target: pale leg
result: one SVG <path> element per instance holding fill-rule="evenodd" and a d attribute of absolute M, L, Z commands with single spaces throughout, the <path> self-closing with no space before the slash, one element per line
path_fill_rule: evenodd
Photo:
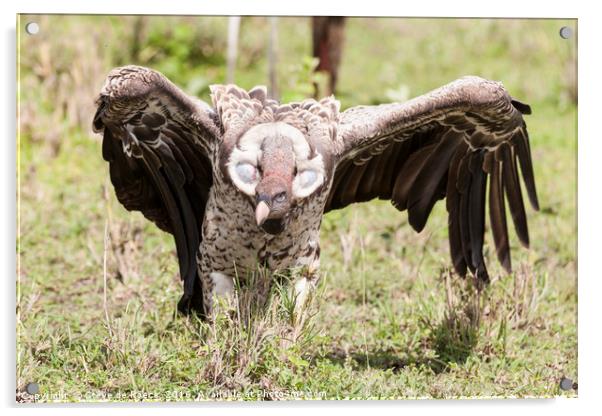
<path fill-rule="evenodd" d="M 210 298 L 206 305 L 206 315 L 211 318 L 214 318 L 219 311 L 219 306 L 222 305 L 228 310 L 234 305 L 234 281 L 231 277 L 219 272 L 211 272 L 208 277 L 210 289 Z"/>
<path fill-rule="evenodd" d="M 309 309 L 318 281 L 317 275 L 311 275 L 311 276 L 299 278 L 292 289 L 295 301 L 293 324 L 292 341 L 294 342 L 302 332 L 309 313 Z"/>
<path fill-rule="evenodd" d="M 308 252 L 297 260 L 297 267 L 301 267 L 303 271 L 294 285 L 295 307 L 294 311 L 295 315 L 295 326 L 301 329 L 305 320 L 308 307 L 317 286 L 319 279 L 319 263 L 320 265 L 319 255 L 320 251 L 317 239 L 308 241 Z"/>

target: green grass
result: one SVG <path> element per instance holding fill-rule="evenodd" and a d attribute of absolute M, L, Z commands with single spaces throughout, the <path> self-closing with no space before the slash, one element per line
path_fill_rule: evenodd
<path fill-rule="evenodd" d="M 276 399 L 304 393 L 306 398 L 526 397 L 575 396 L 558 388 L 562 376 L 577 380 L 576 179 L 576 113 L 574 75 L 575 43 L 558 38 L 558 28 L 574 21 L 530 21 L 357 19 L 348 21 L 339 95 L 343 105 L 386 102 L 400 94 L 417 95 L 468 73 L 503 81 L 513 95 L 533 106 L 533 116 L 527 116 L 542 211 L 528 211 L 532 246 L 527 252 L 512 239 L 514 274 L 505 276 L 495 259 L 489 234 L 485 253 L 494 282 L 479 295 L 469 282 L 448 275 L 447 219 L 444 206 L 439 202 L 424 232 L 416 235 L 407 222 L 407 215 L 379 200 L 327 214 L 322 229 L 322 281 L 304 330 L 297 334 L 292 325 L 286 286 L 273 288 L 261 308 L 252 288 L 241 288 L 242 313 L 225 314 L 213 325 L 177 316 L 176 304 L 181 292 L 173 241 L 137 213 L 127 213 L 115 200 L 97 138 L 89 131 L 94 98 L 108 69 L 117 64 L 140 63 L 162 70 L 175 81 L 207 100 L 207 84 L 224 81 L 225 19 L 181 18 L 146 20 L 141 43 L 136 44 L 130 18 L 56 17 L 42 19 L 40 38 L 22 38 L 21 63 L 19 284 L 17 291 L 17 399 L 33 400 L 21 392 L 30 381 L 40 383 L 40 401 L 119 400 Z M 285 100 L 304 94 L 311 83 L 306 56 L 310 53 L 309 23 L 303 18 L 280 20 L 280 87 Z M 267 31 L 260 18 L 243 22 L 242 54 L 236 81 L 244 87 L 266 82 L 265 44 Z M 53 24 L 58 33 L 44 34 L 45 24 Z M 59 38 L 68 35 L 75 41 L 66 45 Z M 105 224 L 109 225 L 109 244 L 105 246 Z M 248 309 L 255 309 L 252 320 L 244 318 Z M 105 41 L 99 33 L 114 33 Z M 103 264 L 106 249 L 106 287 Z"/>

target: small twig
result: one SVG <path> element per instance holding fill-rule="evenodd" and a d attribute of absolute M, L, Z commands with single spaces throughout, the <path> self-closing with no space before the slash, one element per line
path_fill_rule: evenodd
<path fill-rule="evenodd" d="M 229 84 L 235 82 L 234 74 L 236 65 L 237 56 L 238 54 L 239 34 L 241 18 L 240 16 L 230 16 L 228 22 L 228 29 L 227 52 L 227 74 L 226 79 Z"/>
<path fill-rule="evenodd" d="M 109 331 L 110 336 L 113 337 L 113 332 L 110 324 L 110 320 L 108 311 L 107 298 L 107 257 L 109 241 L 109 231 L 108 233 L 109 225 L 109 220 L 105 220 L 104 237 L 103 263 L 103 306 L 107 327 Z"/>
<path fill-rule="evenodd" d="M 450 318 L 452 318 L 454 314 L 455 316 L 454 307 L 454 296 L 453 291 L 451 285 L 451 272 L 448 268 L 444 273 L 445 284 L 446 294 L 446 299 L 447 303 L 448 311 L 450 314 Z"/>
<path fill-rule="evenodd" d="M 107 211 L 107 219 L 105 220 L 103 248 L 103 307 L 107 326 L 110 336 L 113 337 L 113 332 L 110 323 L 107 300 L 107 262 L 110 236 L 109 232 L 112 216 L 111 207 L 108 189 L 109 189 L 109 181 L 108 176 L 105 179 L 105 183 L 103 187 L 103 197 Z"/>
<path fill-rule="evenodd" d="M 270 85 L 269 97 L 278 100 L 279 98 L 279 91 L 277 79 L 278 43 L 278 31 L 277 26 L 278 18 L 273 15 L 270 19 L 270 30 L 268 50 L 268 61 Z"/>
<path fill-rule="evenodd" d="M 360 236 L 359 241 L 360 245 L 361 265 L 362 287 L 362 303 L 363 311 L 366 311 L 367 297 L 366 274 L 365 265 L 365 251 L 364 240 L 362 236 Z M 369 370 L 370 368 L 370 357 L 369 357 L 367 340 L 366 331 L 366 324 L 365 319 L 362 319 L 362 333 L 364 348 L 364 352 L 366 360 L 366 365 Z"/>

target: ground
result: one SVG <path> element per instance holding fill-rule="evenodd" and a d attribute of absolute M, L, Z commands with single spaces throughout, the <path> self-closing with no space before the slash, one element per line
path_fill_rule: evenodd
<path fill-rule="evenodd" d="M 291 302 L 284 282 L 273 287 L 263 308 L 255 306 L 255 290 L 239 288 L 240 312 L 218 318 L 213 325 L 177 315 L 176 307 L 181 291 L 173 240 L 137 213 L 128 213 L 116 201 L 101 154 L 101 142 L 90 130 L 94 98 L 106 73 L 115 65 L 135 63 L 156 67 L 188 91 L 208 100 L 208 83 L 224 82 L 225 19 L 106 17 L 36 17 L 42 27 L 39 35 L 27 37 L 21 28 L 34 17 L 23 17 L 20 22 L 20 129 L 18 163 L 19 217 L 17 304 L 17 400 L 28 401 L 35 399 L 22 392 L 29 382 L 39 383 L 38 401 L 329 398 L 410 398 L 574 396 L 577 390 L 562 391 L 558 386 L 563 376 L 577 381 L 576 165 L 576 41 L 560 39 L 558 29 L 565 24 L 577 29 L 575 21 L 499 20 L 360 19 L 347 21 L 347 34 L 338 95 L 344 107 L 408 99 L 468 73 L 502 81 L 512 95 L 534 107 L 528 120 L 541 212 L 528 211 L 532 247 L 525 251 L 512 239 L 514 274 L 506 275 L 496 261 L 489 234 L 486 255 L 494 281 L 481 293 L 450 271 L 445 207 L 439 202 L 424 231 L 417 235 L 407 223 L 407 216 L 384 201 L 374 201 L 326 214 L 322 231 L 322 281 L 304 329 L 296 332 L 291 325 Z M 279 70 L 282 100 L 302 99 L 312 92 L 309 21 L 303 18 L 279 19 Z M 236 82 L 245 88 L 267 81 L 265 20 L 243 19 L 241 49 Z M 50 23 L 56 31 L 44 34 Z"/>

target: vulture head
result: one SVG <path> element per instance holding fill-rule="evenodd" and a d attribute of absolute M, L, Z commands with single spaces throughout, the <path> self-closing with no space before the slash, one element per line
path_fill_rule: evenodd
<path fill-rule="evenodd" d="M 270 234 L 277 234 L 285 230 L 292 208 L 317 191 L 325 181 L 325 172 L 322 156 L 313 151 L 303 132 L 289 124 L 280 121 L 259 124 L 251 128 L 242 135 L 230 153 L 227 163 L 227 174 L 234 185 L 240 192 L 250 197 L 251 205 L 249 209 L 253 209 L 257 226 Z"/>
<path fill-rule="evenodd" d="M 240 192 L 246 196 L 256 226 L 270 234 L 278 234 L 285 230 L 291 221 L 296 208 L 326 189 L 324 185 L 330 183 L 333 175 L 333 152 L 339 115 L 340 103 L 332 96 L 318 101 L 309 99 L 299 102 L 284 104 L 268 98 L 266 88 L 261 86 L 246 91 L 234 85 L 213 85 L 211 89 L 211 97 L 222 129 L 222 139 L 219 150 L 220 174 Z"/>

